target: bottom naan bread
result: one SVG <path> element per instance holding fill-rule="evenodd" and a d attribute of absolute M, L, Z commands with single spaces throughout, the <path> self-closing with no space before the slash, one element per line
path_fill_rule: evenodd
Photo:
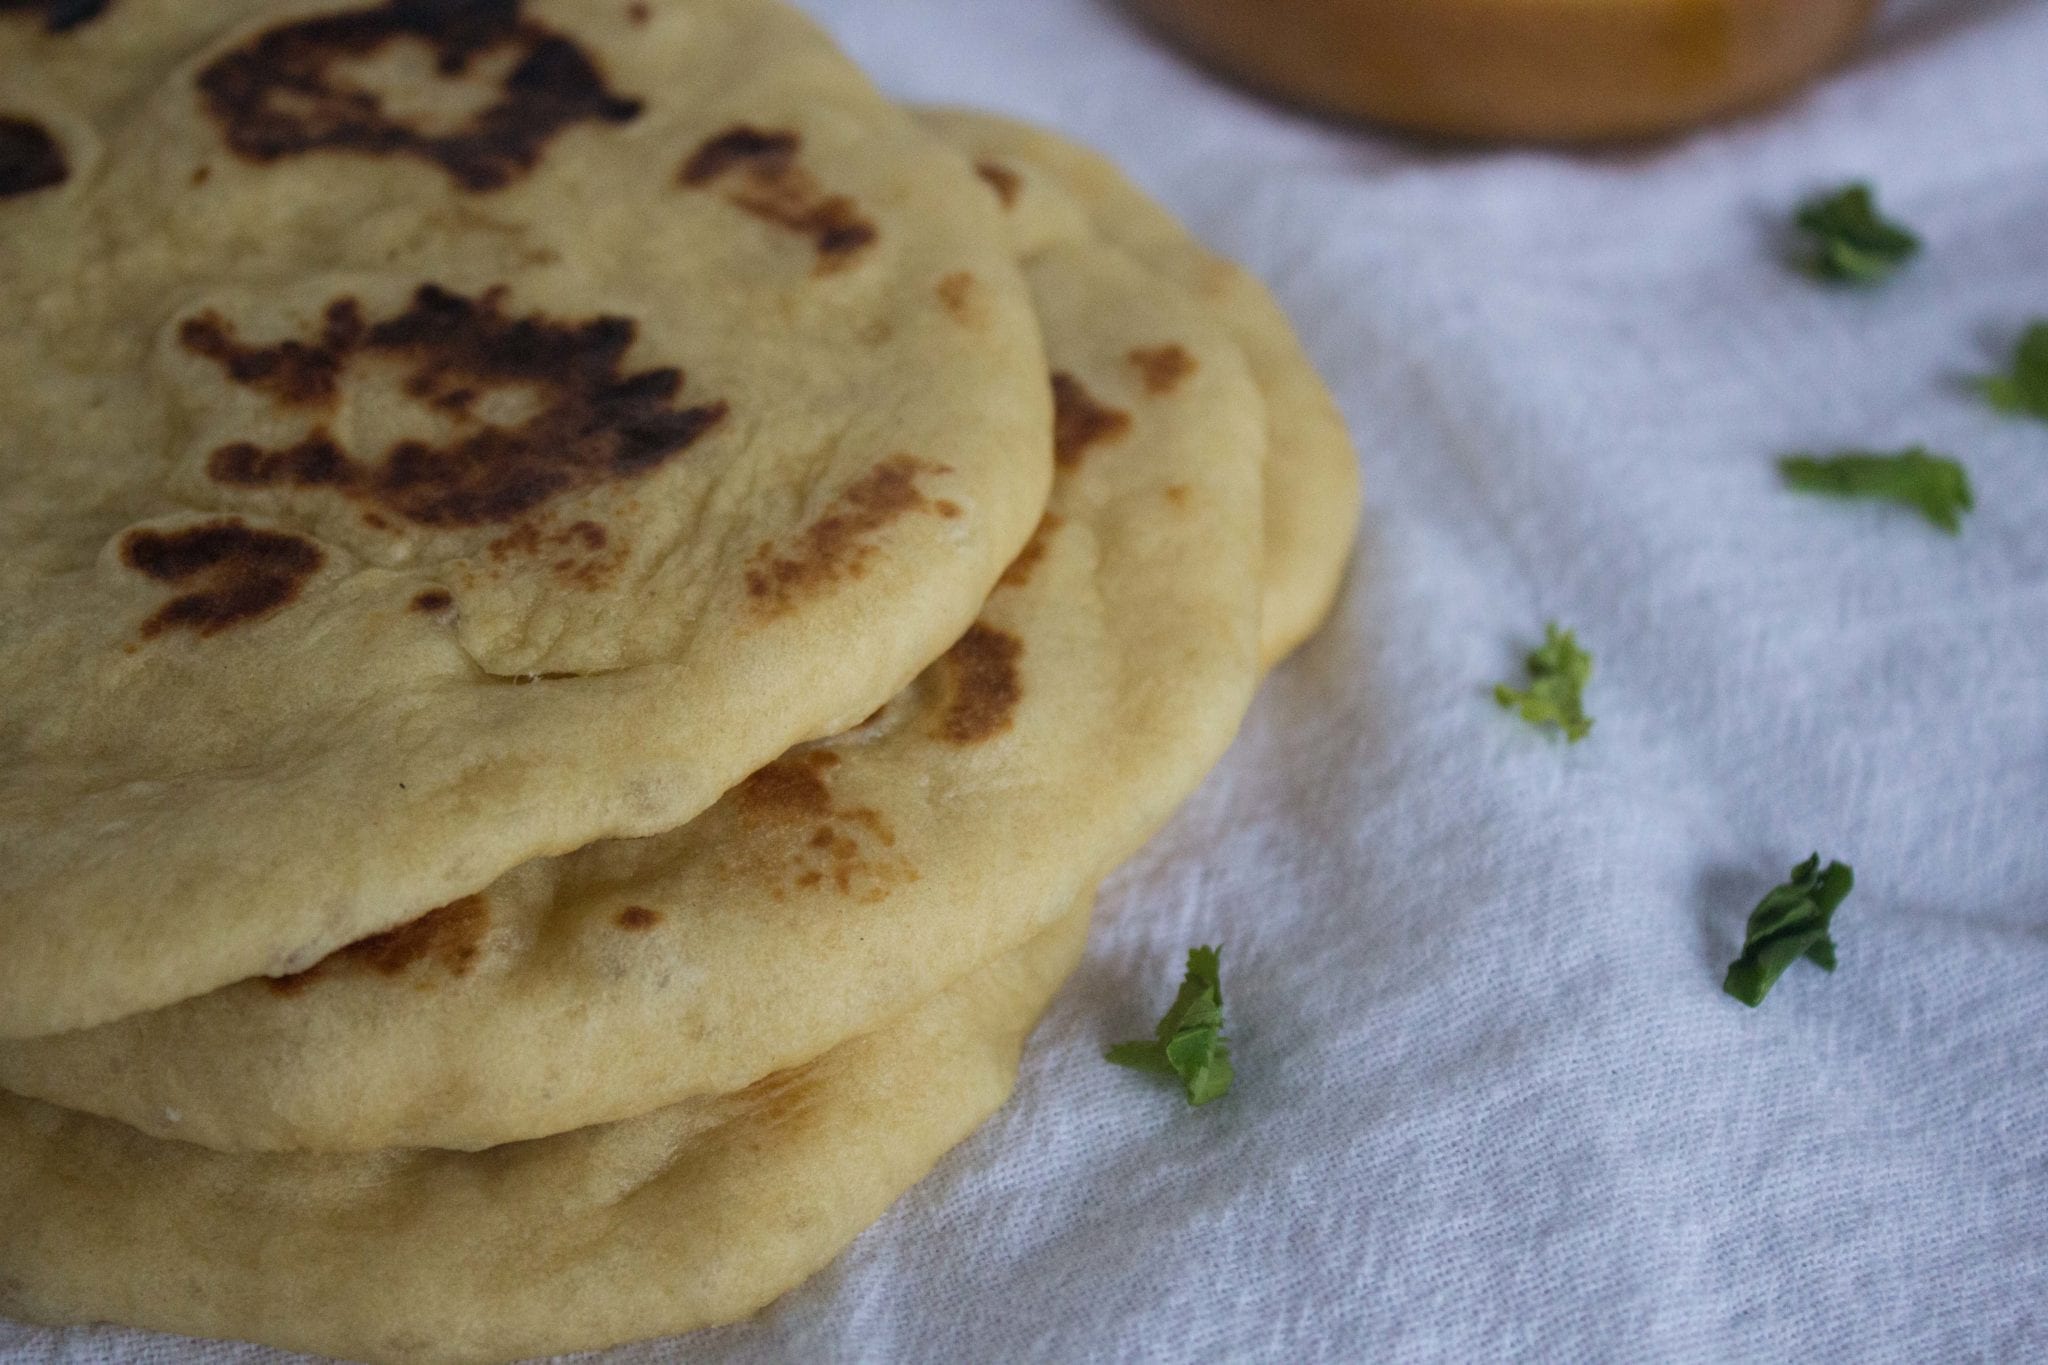
<path fill-rule="evenodd" d="M 1009 1097 L 1024 1040 L 1083 950 L 1089 910 L 1086 900 L 1039 937 L 873 1033 L 735 1095 L 691 1101 L 632 1120 L 480 1152 L 394 1151 L 347 1156 L 233 1155 L 147 1137 L 123 1125 L 0 1094 L 0 1314 L 53 1324 L 108 1320 L 190 1335 L 235 1338 L 356 1359 L 417 1362 L 494 1360 L 593 1348 L 729 1322 L 750 1314 L 817 1271 Z"/>

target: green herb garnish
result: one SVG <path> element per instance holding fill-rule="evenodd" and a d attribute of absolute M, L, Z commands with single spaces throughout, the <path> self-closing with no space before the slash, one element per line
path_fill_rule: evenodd
<path fill-rule="evenodd" d="M 1592 671 L 1593 657 L 1579 647 L 1571 630 L 1561 630 L 1554 622 L 1546 625 L 1544 643 L 1527 656 L 1526 664 L 1530 679 L 1528 687 L 1518 691 L 1504 683 L 1495 685 L 1494 697 L 1502 707 L 1517 711 L 1523 720 L 1535 725 L 1551 724 L 1561 728 L 1568 742 L 1577 742 L 1589 733 L 1594 722 L 1584 714 L 1582 693 Z"/>
<path fill-rule="evenodd" d="M 1850 450 L 1829 456 L 1793 455 L 1777 462 L 1787 486 L 1799 491 L 1848 498 L 1860 497 L 1887 500 L 1917 510 L 1930 522 L 1953 535 L 1960 530 L 1961 514 L 1973 509 L 1973 495 L 1966 471 L 1959 463 L 1916 446 L 1892 455 Z"/>
<path fill-rule="evenodd" d="M 1189 951 L 1186 976 L 1175 1000 L 1158 1025 L 1155 1039 L 1121 1043 L 1108 1048 L 1105 1059 L 1117 1065 L 1179 1077 L 1191 1105 L 1199 1106 L 1226 1094 L 1234 1078 L 1227 1041 L 1222 1037 L 1223 1019 L 1220 980 L 1220 948 L 1203 946 Z"/>
<path fill-rule="evenodd" d="M 1799 209 L 1794 221 L 1812 240 L 1812 253 L 1803 263 L 1812 274 L 1829 281 L 1862 284 L 1881 282 L 1917 253 L 1921 245 L 1916 235 L 1901 225 L 1884 218 L 1877 209 L 1873 190 L 1867 183 L 1852 183 L 1833 193 L 1812 200 Z"/>
<path fill-rule="evenodd" d="M 1767 893 L 1748 919 L 1744 952 L 1729 968 L 1724 980 L 1723 991 L 1751 1007 L 1759 1005 L 1782 973 L 1802 957 L 1830 973 L 1836 968 L 1836 947 L 1829 934 L 1832 916 L 1853 887 L 1853 869 L 1840 862 L 1832 862 L 1822 871 L 1818 853 L 1792 870 L 1790 880 Z"/>
<path fill-rule="evenodd" d="M 1980 392 L 2000 411 L 2048 420 L 2048 320 L 2037 320 L 2028 327 L 2017 344 L 2009 373 L 1982 377 L 1975 381 Z"/>

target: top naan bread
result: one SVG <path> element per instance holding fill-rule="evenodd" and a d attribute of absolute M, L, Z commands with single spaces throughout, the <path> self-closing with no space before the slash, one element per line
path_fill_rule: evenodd
<path fill-rule="evenodd" d="M 1055 402 L 1057 474 L 1045 518 L 963 637 L 896 699 L 848 733 L 800 747 L 750 777 L 688 825 L 650 838 L 603 842 L 517 868 L 480 893 L 347 949 L 295 978 L 250 981 L 95 1028 L 0 1045 L 0 1087 L 167 1137 L 229 1150 L 350 1151 L 395 1147 L 480 1148 L 623 1118 L 692 1096 L 729 1093 L 873 1029 L 1044 927 L 1147 838 L 1204 776 L 1231 740 L 1256 685 L 1264 411 L 1242 354 L 1195 300 L 1110 246 L 1066 240 L 1027 254 L 1026 272 L 1043 325 Z"/>
<path fill-rule="evenodd" d="M 466 894 L 529 858 L 676 827 L 791 744 L 847 728 L 878 707 L 960 634 L 1038 519 L 1050 479 L 1050 407 L 1036 322 L 987 193 L 962 161 L 884 102 L 809 23 L 773 0 L 407 0 L 346 4 L 109 0 L 0 10 L 0 443 L 0 918 L 0 1038 L 109 1021 L 256 974 L 283 973 Z"/>
<path fill-rule="evenodd" d="M 1268 421 L 1261 642 L 1264 663 L 1274 665 L 1309 637 L 1328 614 L 1350 558 L 1360 512 L 1361 484 L 1357 457 L 1334 399 L 1301 345 L 1285 312 L 1255 276 L 1204 247 L 1171 213 L 1143 192 L 1106 158 L 1056 134 L 1013 119 L 969 110 L 932 108 L 920 111 L 920 121 L 967 154 L 1006 211 L 1006 221 L 1022 250 L 1080 235 L 1097 237 L 1126 251 L 1201 300 L 1242 350 L 1263 396 Z"/>

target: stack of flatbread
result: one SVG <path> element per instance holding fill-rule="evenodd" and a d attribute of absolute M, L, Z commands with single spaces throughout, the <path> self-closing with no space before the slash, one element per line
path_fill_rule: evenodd
<path fill-rule="evenodd" d="M 817 1270 L 1007 1098 L 1024 1038 L 1080 954 L 1095 884 L 1166 819 L 1228 745 L 1261 672 L 1313 630 L 1336 589 L 1357 509 L 1355 465 L 1333 406 L 1273 302 L 1091 154 L 993 117 L 897 109 L 779 0 L 12 0 L 0 6 L 0 924 L 0 1314 L 50 1324 L 107 1321 L 377 1360 L 494 1360 L 674 1333 L 747 1315 Z"/>

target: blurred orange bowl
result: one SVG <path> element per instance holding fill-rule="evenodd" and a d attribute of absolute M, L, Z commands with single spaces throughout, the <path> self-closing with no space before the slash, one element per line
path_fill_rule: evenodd
<path fill-rule="evenodd" d="M 1576 141 L 1637 137 L 1666 132 L 1767 102 L 1796 88 L 1837 61 L 1866 27 L 1877 0 L 1129 0 L 1142 15 L 1201 59 L 1250 85 L 1321 111 L 1366 118 L 1413 131 L 1464 138 Z"/>

